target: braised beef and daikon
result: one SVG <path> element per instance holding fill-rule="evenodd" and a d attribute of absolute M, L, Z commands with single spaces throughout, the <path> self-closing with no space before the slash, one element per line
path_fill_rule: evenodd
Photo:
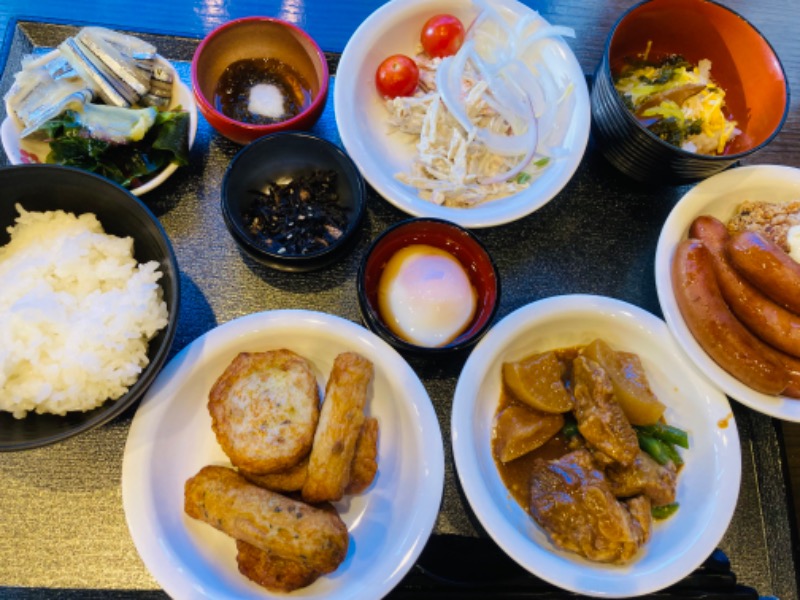
<path fill-rule="evenodd" d="M 684 462 L 676 447 L 688 448 L 688 434 L 664 421 L 665 406 L 653 393 L 638 355 L 617 351 L 600 338 L 587 345 L 544 352 L 502 365 L 503 389 L 495 418 L 492 443 L 495 462 L 506 487 L 519 504 L 534 518 L 556 546 L 598 562 L 625 563 L 632 560 L 651 535 L 653 519 L 667 518 L 677 510 L 676 493 L 678 474 Z"/>

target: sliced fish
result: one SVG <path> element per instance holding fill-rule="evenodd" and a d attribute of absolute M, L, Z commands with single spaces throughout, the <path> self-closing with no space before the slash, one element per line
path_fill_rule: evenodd
<path fill-rule="evenodd" d="M 96 132 L 99 139 L 131 141 L 157 108 L 167 108 L 172 100 L 174 73 L 170 64 L 157 54 L 155 46 L 136 37 L 100 27 L 84 27 L 75 35 L 66 39 L 54 50 L 44 55 L 23 57 L 21 71 L 15 75 L 15 82 L 5 97 L 8 112 L 22 127 L 22 137 L 27 136 L 41 127 L 44 123 L 68 110 L 83 114 L 91 101 L 98 99 L 110 107 L 126 110 L 144 107 L 143 112 L 134 111 L 128 116 L 115 111 L 88 109 L 89 115 L 80 117 L 88 120 L 87 128 Z"/>

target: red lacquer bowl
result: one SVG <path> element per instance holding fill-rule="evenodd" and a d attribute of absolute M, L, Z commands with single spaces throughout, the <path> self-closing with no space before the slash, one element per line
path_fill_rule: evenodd
<path fill-rule="evenodd" d="M 498 271 L 486 249 L 474 234 L 458 225 L 444 220 L 429 218 L 415 218 L 400 222 L 386 230 L 375 239 L 362 260 L 357 277 L 357 289 L 361 314 L 366 325 L 385 340 L 399 350 L 415 354 L 440 354 L 463 350 L 472 347 L 488 330 L 498 309 L 500 297 L 500 283 Z M 446 251 L 458 260 L 464 268 L 476 293 L 477 303 L 475 314 L 466 329 L 455 339 L 446 345 L 434 347 L 420 346 L 408 342 L 394 333 L 384 321 L 379 308 L 378 292 L 381 275 L 392 256 L 401 249 L 414 244 L 429 245 Z"/>
<path fill-rule="evenodd" d="M 265 135 L 281 131 L 310 129 L 320 117 L 327 99 L 329 83 L 329 72 L 325 55 L 313 39 L 304 31 L 291 23 L 268 17 L 247 17 L 228 22 L 213 30 L 200 44 L 194 54 L 191 65 L 191 78 L 193 91 L 200 112 L 218 133 L 239 144 L 246 144 Z M 238 60 L 274 58 L 292 67 L 310 86 L 312 100 L 304 110 L 292 118 L 266 125 L 242 122 L 225 115 L 215 105 L 214 97 L 217 84 L 226 68 Z"/>

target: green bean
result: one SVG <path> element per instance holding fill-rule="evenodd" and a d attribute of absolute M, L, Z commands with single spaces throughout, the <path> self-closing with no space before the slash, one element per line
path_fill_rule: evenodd
<path fill-rule="evenodd" d="M 565 422 L 562 428 L 561 432 L 564 437 L 569 439 L 579 434 L 577 423 L 574 418 L 569 414 L 565 416 Z"/>
<path fill-rule="evenodd" d="M 667 454 L 672 462 L 678 467 L 682 466 L 684 463 L 683 459 L 675 448 L 671 443 L 659 440 L 663 446 Z"/>
<path fill-rule="evenodd" d="M 637 431 L 637 435 L 640 448 L 649 455 L 661 465 L 664 465 L 671 460 L 667 450 L 665 448 L 663 443 L 657 439 L 646 434 L 640 431 Z"/>
<path fill-rule="evenodd" d="M 651 506 L 651 514 L 654 519 L 658 520 L 662 520 L 667 518 L 671 516 L 678 510 L 679 506 L 679 502 L 674 502 L 659 506 Z"/>
<path fill-rule="evenodd" d="M 689 448 L 688 436 L 687 432 L 679 428 L 661 423 L 657 423 L 653 425 L 643 426 L 636 427 L 637 429 L 650 436 L 660 440 L 666 442 L 679 446 L 685 449 Z"/>

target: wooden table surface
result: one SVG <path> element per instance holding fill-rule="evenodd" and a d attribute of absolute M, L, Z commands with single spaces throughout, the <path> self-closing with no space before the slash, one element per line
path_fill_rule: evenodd
<path fill-rule="evenodd" d="M 295 23 L 310 33 L 325 51 L 341 52 L 349 38 L 361 22 L 382 3 L 378 0 L 355 0 L 345 3 L 336 3 L 329 0 L 160 0 L 105 0 L 101 2 L 53 0 L 0 0 L 0 43 L 9 43 L 8 33 L 15 19 L 32 20 L 54 20 L 73 24 L 90 23 L 112 27 L 199 38 L 215 27 L 233 18 L 254 15 L 276 16 Z M 747 164 L 779 164 L 800 167 L 800 39 L 800 9 L 795 0 L 723 0 L 722 4 L 735 10 L 748 19 L 769 39 L 780 57 L 789 76 L 790 88 L 798 91 L 792 100 L 790 112 L 782 131 L 768 148 L 749 160 Z M 632 0 L 543 0 L 539 2 L 528 0 L 529 4 L 551 22 L 575 28 L 577 38 L 569 42 L 585 72 L 591 74 L 599 60 L 608 32 L 622 12 L 636 3 Z M 784 432 L 785 467 L 790 473 L 793 491 L 800 482 L 800 425 L 784 424 L 779 426 Z M 37 454 L 32 454 L 24 468 L 37 469 Z M 0 538 L 5 535 L 3 526 L 8 524 L 9 515 L 0 516 Z M 75 463 L 65 468 L 80 469 L 79 451 Z M 0 453 L 0 467 L 12 460 Z M 10 540 L 1 538 L 0 545 L 8 549 Z M 0 585 L 7 584 L 3 579 L 3 565 L 0 565 Z M 70 476 L 68 472 L 60 475 L 66 481 Z M 125 435 L 122 430 L 107 435 Z M 794 492 L 794 500 L 800 499 L 800 492 Z M 798 503 L 793 516 L 800 515 Z M 534 214 L 527 218 L 534 221 L 538 216 Z M 53 486 L 64 484 L 54 480 Z M 109 460 L 120 460 L 118 455 Z"/>

